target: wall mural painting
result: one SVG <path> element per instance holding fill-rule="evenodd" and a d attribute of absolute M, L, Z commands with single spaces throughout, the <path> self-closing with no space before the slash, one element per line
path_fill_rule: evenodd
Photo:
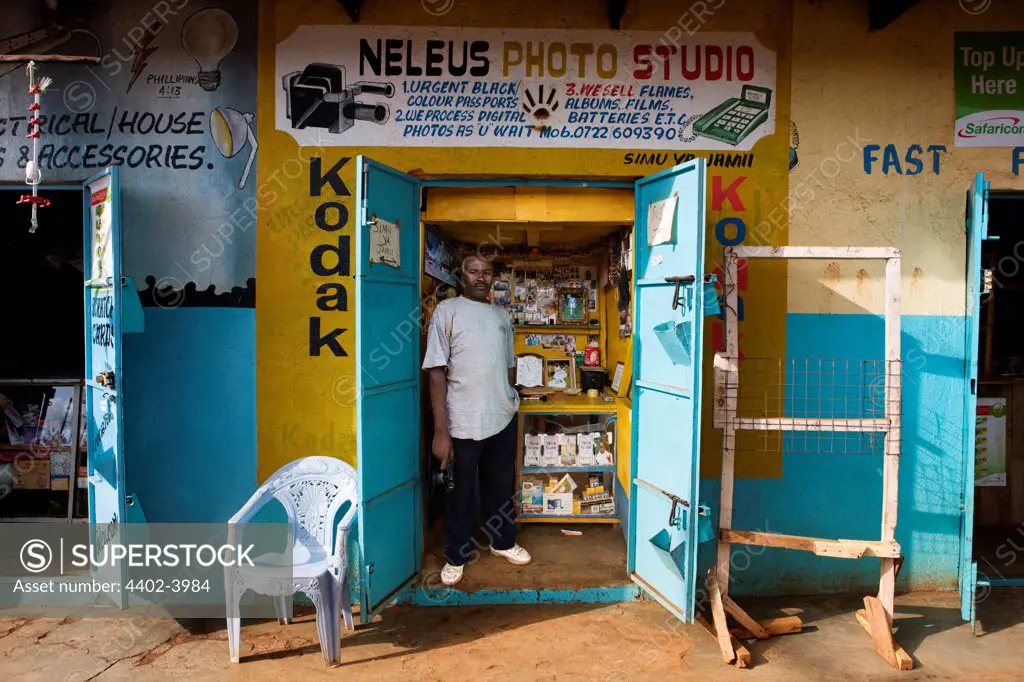
<path fill-rule="evenodd" d="M 258 147 L 256 132 L 256 15 L 250 3 L 239 0 L 212 3 L 177 0 L 157 2 L 116 1 L 81 3 L 11 0 L 5 3 L 5 24 L 0 30 L 0 51 L 10 54 L 75 55 L 99 57 L 99 65 L 75 65 L 41 61 L 35 65 L 39 76 L 50 78 L 38 123 L 39 139 L 28 139 L 31 96 L 24 64 L 0 64 L 0 181 L 25 183 L 27 163 L 32 159 L 43 182 L 79 182 L 113 164 L 122 167 L 124 269 L 141 287 L 149 278 L 153 283 L 142 296 L 150 305 L 166 299 L 184 305 L 252 306 L 251 283 L 255 270 L 255 164 Z"/>

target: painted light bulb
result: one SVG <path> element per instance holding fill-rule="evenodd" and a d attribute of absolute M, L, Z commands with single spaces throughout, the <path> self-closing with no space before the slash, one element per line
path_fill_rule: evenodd
<path fill-rule="evenodd" d="M 220 83 L 220 63 L 235 47 L 238 37 L 238 27 L 233 17 L 226 11 L 215 8 L 199 10 L 187 19 L 182 28 L 181 38 L 183 48 L 197 63 L 199 67 L 198 79 L 201 86 L 206 91 L 216 90 Z"/>

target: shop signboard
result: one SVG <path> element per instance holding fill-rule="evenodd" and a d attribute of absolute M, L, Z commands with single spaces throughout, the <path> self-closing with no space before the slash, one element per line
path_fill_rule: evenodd
<path fill-rule="evenodd" d="M 954 146 L 975 147 L 1015 147 L 1024 145 L 1024 31 L 1011 32 L 957 32 L 954 41 L 955 123 Z"/>
<path fill-rule="evenodd" d="M 276 47 L 276 129 L 290 133 L 300 145 L 336 147 L 520 147 L 747 151 L 775 130 L 776 53 L 760 44 L 752 33 L 701 33 L 674 45 L 664 32 L 484 29 L 344 25 L 302 26 Z"/>

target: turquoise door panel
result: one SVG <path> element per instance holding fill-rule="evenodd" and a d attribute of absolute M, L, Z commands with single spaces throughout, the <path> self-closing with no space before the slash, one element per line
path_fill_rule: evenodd
<path fill-rule="evenodd" d="M 699 159 L 641 180 L 636 183 L 636 211 L 633 251 L 635 255 L 632 409 L 632 446 L 629 569 L 632 578 L 681 620 L 693 622 L 698 535 L 698 504 L 702 330 L 705 302 L 704 274 L 705 162 Z M 649 224 L 652 206 L 657 210 L 653 215 L 661 229 Z"/>
<path fill-rule="evenodd" d="M 368 622 L 419 574 L 422 553 L 419 402 L 420 394 L 419 347 L 420 185 L 416 179 L 361 156 L 357 158 L 356 313 L 357 461 L 362 501 L 358 526 L 361 551 L 361 621 Z M 388 237 L 374 240 L 371 236 L 374 230 Z M 396 230 L 384 229 L 385 223 L 398 226 Z"/>
<path fill-rule="evenodd" d="M 966 241 L 967 247 L 966 270 L 967 286 L 966 309 L 966 359 L 964 412 L 963 511 L 961 521 L 961 553 L 959 582 L 961 597 L 961 610 L 963 619 L 975 624 L 975 598 L 977 578 L 977 564 L 973 559 L 973 536 L 975 480 L 975 453 L 979 334 L 982 285 L 981 242 L 987 238 L 989 185 L 983 173 L 978 173 L 968 193 L 966 216 Z"/>
<path fill-rule="evenodd" d="M 89 517 L 91 542 L 97 547 L 121 539 L 120 525 L 127 522 L 124 465 L 122 342 L 124 304 L 122 270 L 119 167 L 113 166 L 83 182 L 85 256 L 83 260 L 86 349 L 85 366 L 85 409 L 87 428 Z M 119 566 L 93 568 L 96 581 L 122 585 L 128 580 L 126 563 Z M 127 592 L 121 589 L 104 595 L 121 608 L 127 607 Z"/>

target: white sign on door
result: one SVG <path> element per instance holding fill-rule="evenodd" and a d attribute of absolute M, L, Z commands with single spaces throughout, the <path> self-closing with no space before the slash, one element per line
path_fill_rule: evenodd
<path fill-rule="evenodd" d="M 401 265 L 399 229 L 399 224 L 376 218 L 371 225 L 370 242 L 370 262 L 384 264 L 397 268 Z"/>
<path fill-rule="evenodd" d="M 665 200 L 649 204 L 648 213 L 648 246 L 671 242 L 673 238 L 673 227 L 678 196 L 674 195 Z"/>

